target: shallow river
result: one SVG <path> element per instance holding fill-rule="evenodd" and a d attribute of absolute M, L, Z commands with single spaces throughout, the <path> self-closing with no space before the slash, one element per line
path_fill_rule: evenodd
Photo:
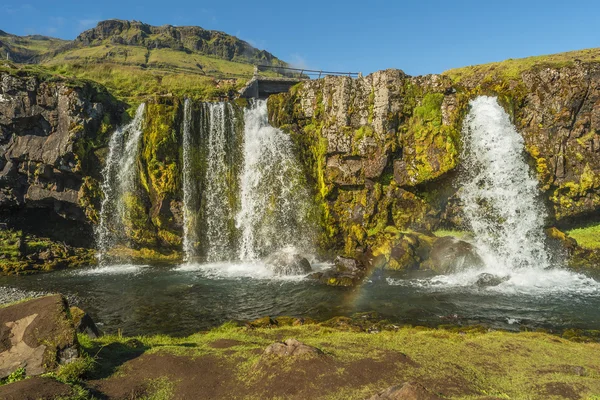
<path fill-rule="evenodd" d="M 0 286 L 36 291 L 57 291 L 75 299 L 79 306 L 89 312 L 105 332 L 114 333 L 120 330 L 125 335 L 156 334 L 186 335 L 216 326 L 230 320 L 249 320 L 265 316 L 302 316 L 322 320 L 335 316 L 374 311 L 395 323 L 434 326 L 442 324 L 483 324 L 491 327 L 517 330 L 525 328 L 563 329 L 568 328 L 600 329 L 600 283 L 587 277 L 558 270 L 543 276 L 528 277 L 526 273 L 496 287 L 479 288 L 467 283 L 468 279 L 460 276 L 425 279 L 399 275 L 392 276 L 376 273 L 358 288 L 340 288 L 330 287 L 299 277 L 273 278 L 258 265 L 221 263 L 208 265 L 160 267 L 124 265 L 59 272 L 22 277 L 0 276 Z"/>

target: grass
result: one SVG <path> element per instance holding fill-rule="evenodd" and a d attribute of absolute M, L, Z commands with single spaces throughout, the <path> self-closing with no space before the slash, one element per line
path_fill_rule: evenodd
<path fill-rule="evenodd" d="M 572 65 L 578 60 L 585 62 L 600 62 L 600 48 L 594 48 L 548 55 L 535 56 L 519 59 L 509 59 L 504 61 L 452 69 L 444 72 L 443 75 L 447 75 L 457 83 L 475 76 L 481 76 L 494 75 L 509 79 L 514 79 L 519 77 L 523 72 L 536 66 L 543 66 L 562 67 Z"/>
<path fill-rule="evenodd" d="M 584 227 L 577 228 L 566 231 L 567 235 L 575 239 L 580 246 L 587 249 L 600 249 L 600 224 L 595 224 Z"/>
<path fill-rule="evenodd" d="M 218 357 L 233 363 L 236 382 L 226 382 L 227 385 L 252 385 L 254 381 L 266 385 L 280 373 L 297 372 L 295 361 L 290 360 L 277 363 L 277 368 L 264 383 L 258 369 L 262 359 L 261 353 L 266 346 L 276 341 L 294 338 L 323 350 L 332 366 L 331 374 L 347 379 L 347 384 L 337 390 L 323 385 L 321 398 L 334 399 L 358 399 L 365 398 L 387 387 L 408 380 L 421 381 L 429 388 L 445 393 L 449 398 L 473 399 L 483 396 L 522 399 L 557 399 L 561 396 L 551 391 L 554 386 L 576 391 L 583 399 L 591 399 L 600 392 L 600 343 L 578 343 L 543 333 L 482 332 L 476 329 L 456 329 L 455 331 L 414 327 L 401 328 L 396 331 L 383 331 L 375 334 L 338 329 L 316 324 L 250 329 L 227 324 L 219 328 L 183 338 L 156 336 L 129 338 L 118 336 L 106 336 L 96 340 L 81 338 L 82 345 L 88 354 L 99 354 L 97 369 L 112 358 L 116 360 L 103 376 L 122 376 L 133 371 L 120 369 L 118 365 L 143 353 L 166 352 L 181 357 Z M 356 385 L 349 370 L 367 359 L 384 367 L 380 379 L 368 384 Z M 153 383 L 153 393 L 148 399 L 168 399 L 176 391 L 177 379 L 166 377 Z M 210 344 L 219 339 L 237 340 L 240 344 L 226 349 L 212 348 Z M 404 354 L 410 362 L 401 364 L 385 361 L 398 354 Z M 313 381 L 310 385 L 321 385 Z"/>

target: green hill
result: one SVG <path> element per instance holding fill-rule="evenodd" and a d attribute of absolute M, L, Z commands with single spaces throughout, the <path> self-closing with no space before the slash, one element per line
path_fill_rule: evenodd
<path fill-rule="evenodd" d="M 59 75 L 93 80 L 106 86 L 115 96 L 132 104 L 138 103 L 147 96 L 173 94 L 195 98 L 218 98 L 229 97 L 251 77 L 256 64 L 282 66 L 287 64 L 268 52 L 255 48 L 246 42 L 222 32 L 207 30 L 196 26 L 178 27 L 168 25 L 157 27 L 136 21 L 108 20 L 97 23 L 96 27 L 81 33 L 73 42 L 40 36 L 21 37 L 0 32 L 0 55 L 5 59 L 8 52 L 11 60 L 18 63 L 35 64 L 46 72 Z"/>

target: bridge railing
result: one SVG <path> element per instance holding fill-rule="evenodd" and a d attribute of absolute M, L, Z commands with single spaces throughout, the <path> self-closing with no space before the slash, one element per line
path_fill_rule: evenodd
<path fill-rule="evenodd" d="M 260 75 L 260 72 L 269 72 L 277 76 L 287 78 L 292 78 L 304 80 L 319 79 L 325 76 L 347 76 L 353 78 L 357 78 L 362 75 L 360 72 L 338 72 L 318 70 L 304 69 L 287 67 L 266 65 L 257 65 L 255 68 L 255 75 Z"/>

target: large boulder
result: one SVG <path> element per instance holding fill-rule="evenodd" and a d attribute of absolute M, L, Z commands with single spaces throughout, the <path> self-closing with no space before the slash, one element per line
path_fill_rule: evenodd
<path fill-rule="evenodd" d="M 307 259 L 292 251 L 284 250 L 280 250 L 267 257 L 264 262 L 267 268 L 271 270 L 276 275 L 304 275 L 310 273 L 312 270 L 310 263 Z"/>
<path fill-rule="evenodd" d="M 437 239 L 434 243 L 427 262 L 427 267 L 438 273 L 444 274 L 458 272 L 465 269 L 476 268 L 480 268 L 484 266 L 484 262 L 477 252 L 476 247 L 469 243 L 450 236 Z"/>
<path fill-rule="evenodd" d="M 24 368 L 26 375 L 39 375 L 53 370 L 62 364 L 67 364 L 75 360 L 79 355 L 79 347 L 75 330 L 72 322 L 69 317 L 67 301 L 60 295 L 52 295 L 16 304 L 0 309 L 0 379 L 6 377 L 19 368 Z"/>

